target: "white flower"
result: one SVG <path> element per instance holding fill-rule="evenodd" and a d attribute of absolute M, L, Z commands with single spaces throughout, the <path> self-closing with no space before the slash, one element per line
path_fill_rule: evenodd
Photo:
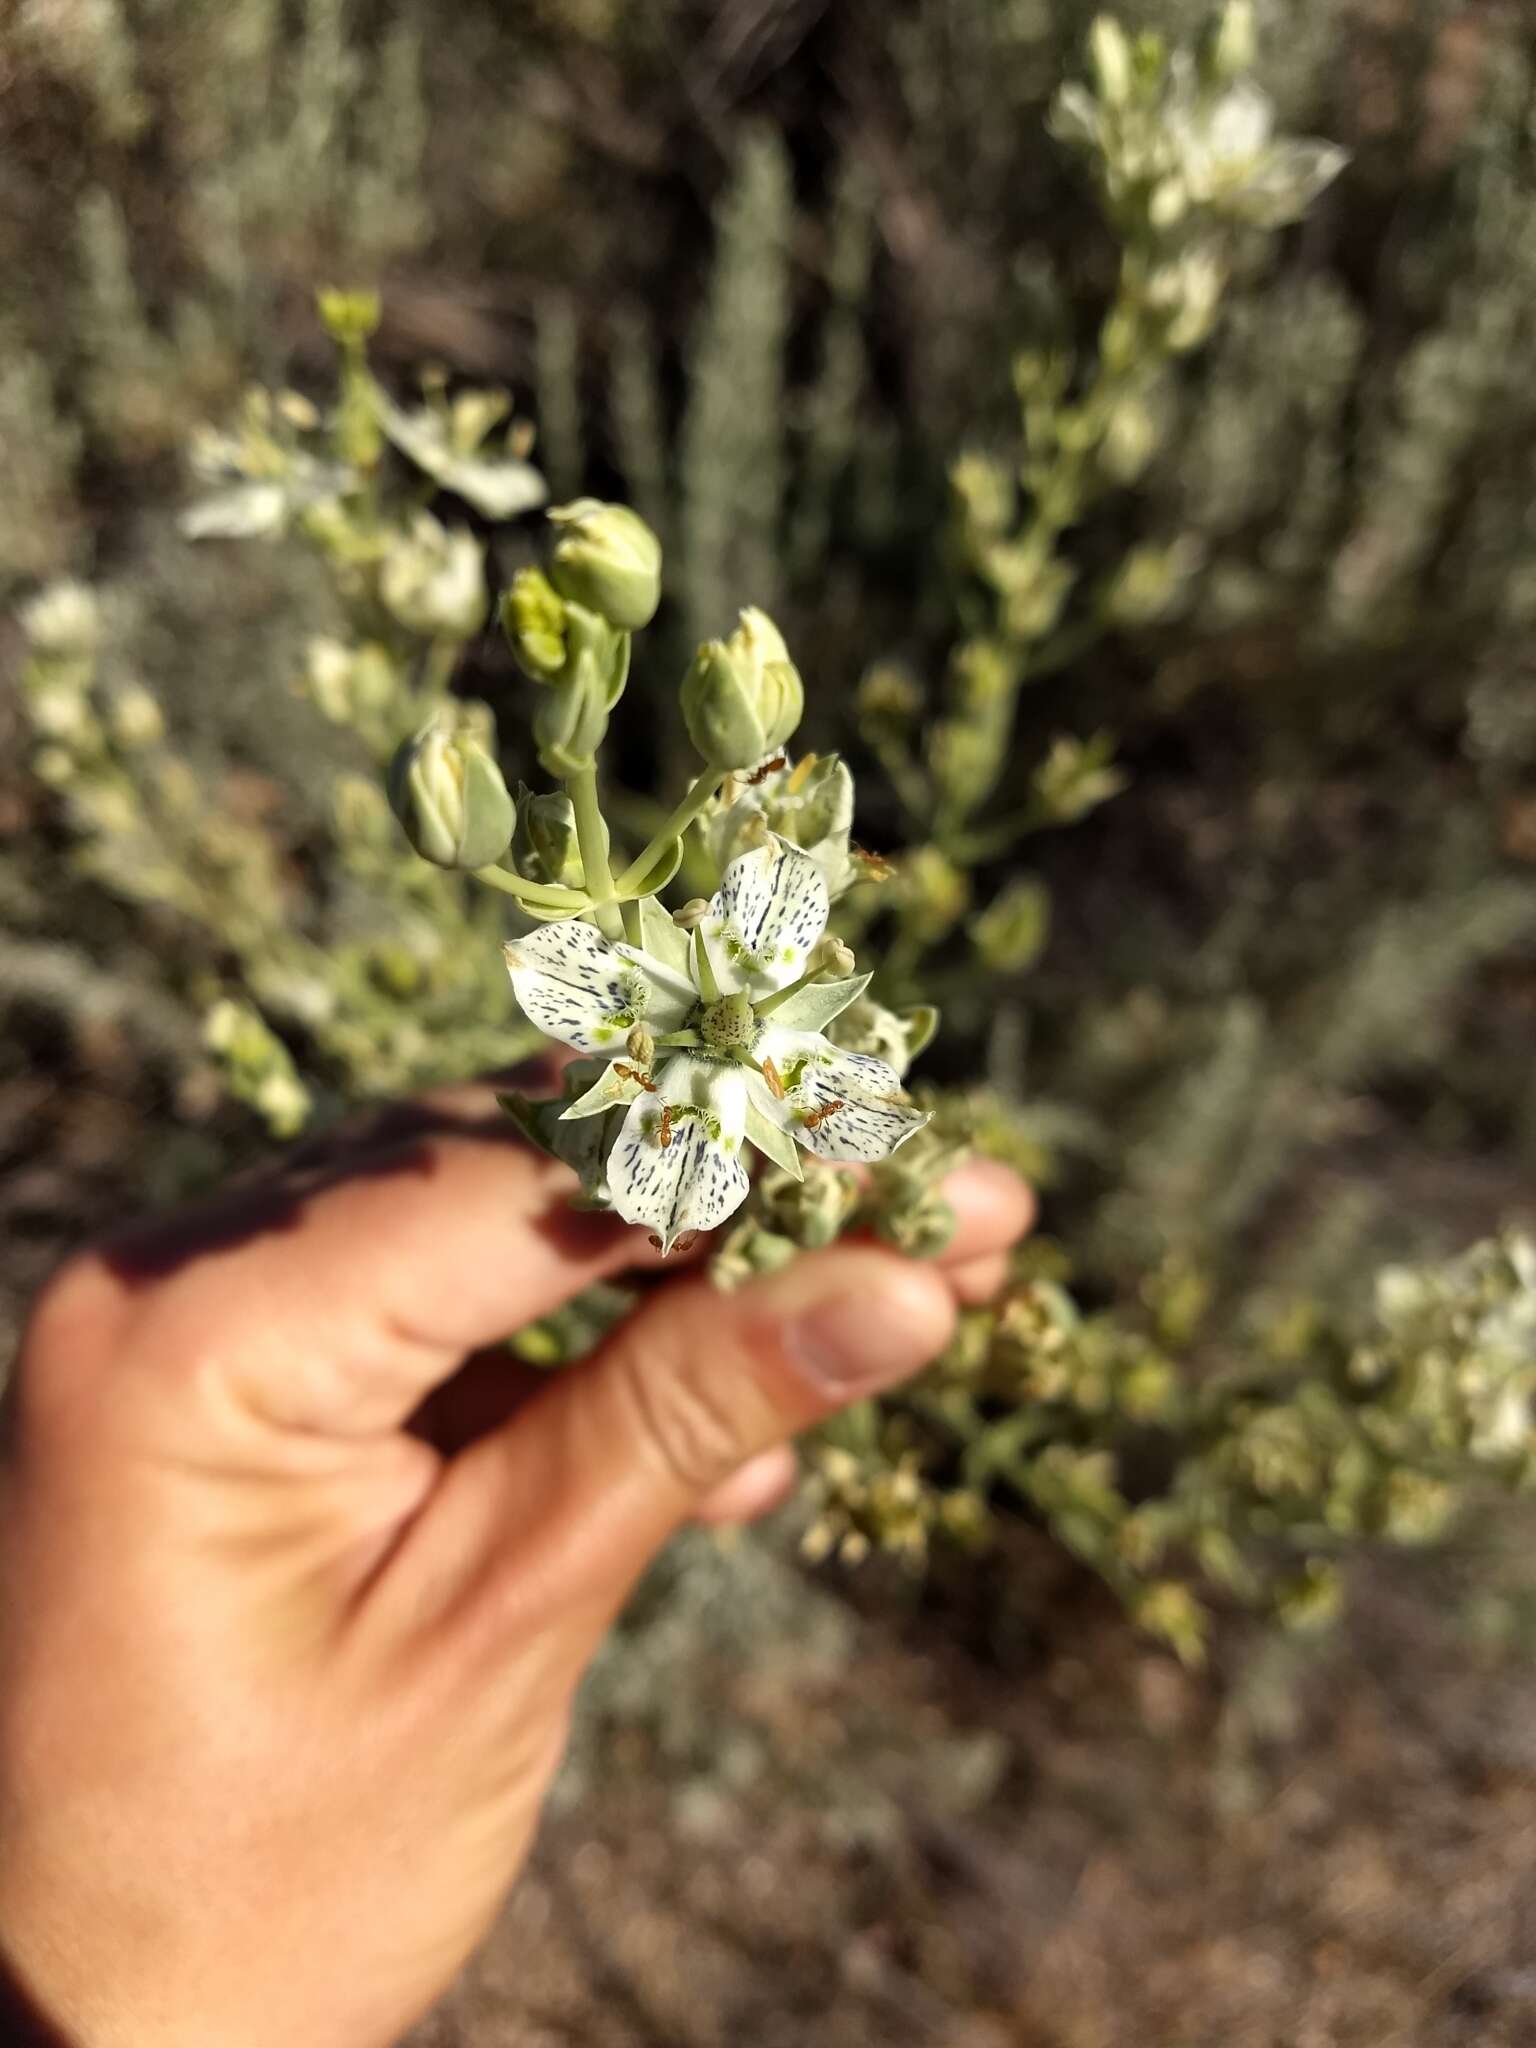
<path fill-rule="evenodd" d="M 488 608 L 483 549 L 472 533 L 462 528 L 448 529 L 424 509 L 414 514 L 409 530 L 395 536 L 380 566 L 379 596 L 392 615 L 413 632 L 467 640 L 484 624 Z"/>
<path fill-rule="evenodd" d="M 356 489 L 359 480 L 356 471 L 278 441 L 249 424 L 243 431 L 227 434 L 205 427 L 194 438 L 191 461 L 194 474 L 211 489 L 179 515 L 179 528 L 189 539 L 270 537 L 283 534 L 295 516 Z"/>
<path fill-rule="evenodd" d="M 392 443 L 427 475 L 492 520 L 505 520 L 543 504 L 548 494 L 543 477 L 531 464 L 514 456 L 486 454 L 475 444 L 492 422 L 485 409 L 462 404 L 452 411 L 428 405 L 406 413 L 379 391 L 373 395 L 377 420 Z"/>
<path fill-rule="evenodd" d="M 837 899 L 860 877 L 849 845 L 854 812 L 854 787 L 850 771 L 838 755 L 805 755 L 796 763 L 781 755 L 771 756 L 752 772 L 729 775 L 704 827 L 707 844 L 722 872 L 742 853 L 775 833 L 805 850 L 823 874 L 831 899 Z"/>
<path fill-rule="evenodd" d="M 605 1161 L 606 1195 L 623 1220 L 650 1227 L 666 1251 L 690 1234 L 718 1227 L 742 1203 L 750 1185 L 742 1153 L 749 1142 L 784 1169 L 800 1175 L 796 1145 L 827 1161 L 883 1160 L 929 1120 L 906 1098 L 896 1071 L 882 1059 L 834 1046 L 822 1030 L 864 993 L 868 974 L 828 983 L 809 978 L 806 965 L 825 928 L 829 905 L 826 880 L 811 855 L 774 836 L 735 861 L 691 937 L 649 898 L 641 906 L 644 948 L 610 942 L 584 921 L 549 923 L 506 947 L 515 994 L 529 1019 L 568 1046 L 609 1060 L 595 1083 L 563 1112 L 566 1119 L 607 1118 L 595 1159 Z M 655 1047 L 650 1065 L 640 1064 L 632 1047 Z"/>

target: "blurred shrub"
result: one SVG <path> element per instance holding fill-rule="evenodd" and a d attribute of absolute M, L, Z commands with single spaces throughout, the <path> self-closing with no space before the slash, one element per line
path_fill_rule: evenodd
<path fill-rule="evenodd" d="M 1056 1419 L 988 1469 L 1190 1651 L 1203 1626 L 1169 1560 L 1300 1614 L 1325 1608 L 1330 1536 L 1403 1533 L 1382 1469 L 1431 1494 L 1472 1442 L 1390 1438 L 1361 1421 L 1348 1362 L 1365 1272 L 1381 1257 L 1442 1253 L 1515 1204 L 1536 1143 L 1528 1048 L 1536 922 L 1536 734 L 1523 646 L 1536 590 L 1529 511 L 1536 429 L 1524 363 L 1534 309 L 1533 33 L 1516 18 L 1441 0 L 1257 9 L 1273 134 L 1196 0 L 1143 0 L 1126 18 L 1225 67 L 1245 185 L 1161 71 L 1140 133 L 1119 54 L 1079 0 L 772 9 L 740 4 L 414 6 L 95 4 L 23 8 L 3 92 L 13 198 L 1 211 L 0 420 L 13 455 L 0 523 L 0 579 L 16 591 L 73 572 L 99 596 L 33 600 L 28 700 L 47 796 L 26 790 L 4 856 L 0 974 L 69 1008 L 58 946 L 124 984 L 152 1042 L 167 977 L 202 1011 L 229 1077 L 279 1127 L 321 1097 L 406 1086 L 516 1049 L 498 963 L 456 889 L 382 836 L 372 768 L 446 674 L 502 709 L 515 683 L 486 639 L 379 621 L 378 555 L 349 589 L 341 534 L 253 551 L 172 531 L 172 458 L 203 417 L 235 418 L 249 378 L 325 402 L 309 294 L 337 277 L 386 286 L 372 361 L 390 389 L 422 358 L 448 361 L 427 406 L 499 384 L 528 390 L 554 486 L 624 489 L 670 549 L 659 672 L 744 595 L 775 605 L 807 674 L 812 737 L 861 765 L 861 830 L 892 866 L 854 915 L 888 955 L 887 1003 L 940 1002 L 939 1080 L 981 1101 L 982 1137 L 1055 1186 L 1051 1224 L 1072 1255 L 1009 1305 L 971 1431 L 954 1427 L 956 1360 L 915 1405 L 832 1447 L 822 1542 L 978 1531 L 958 1442 L 997 1442 L 994 1408 Z M 439 511 L 504 579 L 521 543 L 420 452 L 392 469 L 380 548 L 424 544 L 411 504 L 446 486 Z M 656 673 L 638 677 L 626 709 L 633 833 L 654 823 Z M 1303 1442 L 1294 1513 L 1236 1472 L 1257 1436 Z M 1324 1511 L 1365 1430 L 1375 1490 L 1346 1531 Z M 1305 134 L 1346 145 L 1351 167 L 1297 224 L 1333 162 Z M 1277 1326 L 1301 1346 L 1277 1381 L 1267 1361 Z M 201 457 L 247 485 L 226 436 Z M 1049 1291 L 1068 1270 L 1086 1316 Z"/>

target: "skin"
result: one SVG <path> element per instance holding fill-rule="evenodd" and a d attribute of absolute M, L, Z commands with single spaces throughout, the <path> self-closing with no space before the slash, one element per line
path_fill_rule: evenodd
<path fill-rule="evenodd" d="M 947 1184 L 961 1227 L 945 1261 L 921 1267 L 869 1244 L 842 1244 L 724 1298 L 616 1221 L 571 1212 L 569 1174 L 513 1142 L 487 1091 L 464 1091 L 391 1114 L 356 1142 L 298 1154 L 284 1172 L 181 1219 L 128 1232 L 74 1258 L 37 1302 L 10 1390 L 0 1480 L 0 1942 L 18 1994 L 40 2018 L 39 2037 L 94 2048 L 384 2047 L 434 2001 L 487 1930 L 525 1858 L 583 1668 L 647 1561 L 684 1520 L 750 1517 L 779 1499 L 791 1477 L 789 1435 L 926 1364 L 950 1336 L 957 1304 L 986 1298 L 1031 1215 L 1028 1193 L 1002 1168 L 973 1164 Z M 481 1349 L 600 1278 L 645 1277 L 644 1303 L 582 1366 L 541 1381 Z"/>

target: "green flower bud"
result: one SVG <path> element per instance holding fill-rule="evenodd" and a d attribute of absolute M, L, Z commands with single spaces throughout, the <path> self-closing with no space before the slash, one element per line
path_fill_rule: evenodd
<path fill-rule="evenodd" d="M 977 453 L 969 453 L 958 458 L 950 470 L 950 486 L 966 540 L 974 546 L 999 538 L 1013 522 L 1017 505 L 1017 490 L 1012 472 L 996 459 Z"/>
<path fill-rule="evenodd" d="M 1121 105 L 1129 98 L 1132 84 L 1132 62 L 1129 42 L 1119 22 L 1110 16 L 1102 15 L 1093 20 L 1090 30 L 1090 60 L 1100 101 L 1109 106 Z"/>
<path fill-rule="evenodd" d="M 110 710 L 110 724 L 113 737 L 122 748 L 133 750 L 157 743 L 164 736 L 164 718 L 159 703 L 141 684 L 131 684 L 121 689 L 113 699 Z"/>
<path fill-rule="evenodd" d="M 565 605 L 542 570 L 530 567 L 520 570 L 503 596 L 499 608 L 502 627 L 517 661 L 532 681 L 550 683 L 561 677 L 567 661 L 566 634 L 567 614 Z"/>
<path fill-rule="evenodd" d="M 799 1180 L 777 1167 L 765 1173 L 759 1185 L 761 1211 L 766 1227 L 806 1249 L 821 1249 L 833 1243 L 844 1231 L 858 1206 L 861 1192 L 857 1179 L 845 1169 L 815 1165 Z"/>
<path fill-rule="evenodd" d="M 1019 973 L 1033 965 L 1043 948 L 1049 931 L 1050 900 L 1047 889 L 1032 877 L 1020 877 L 1005 885 L 974 921 L 971 934 L 978 953 L 988 967 L 999 973 Z"/>
<path fill-rule="evenodd" d="M 562 792 L 546 792 L 536 795 L 520 785 L 516 801 L 517 824 L 512 843 L 512 862 L 518 873 L 528 880 L 580 888 L 584 879 L 572 800 Z"/>
<path fill-rule="evenodd" d="M 566 664 L 561 676 L 539 694 L 533 717 L 533 729 L 541 763 L 549 773 L 561 779 L 590 766 L 607 732 L 609 714 L 621 695 L 628 678 L 631 638 L 582 606 L 567 604 L 565 618 Z"/>
<path fill-rule="evenodd" d="M 728 640 L 703 643 L 681 688 L 681 708 L 692 742 L 708 764 L 723 770 L 749 769 L 784 746 L 798 725 L 804 706 L 803 685 L 779 631 L 762 611 L 750 607 L 741 613 L 738 627 Z"/>
<path fill-rule="evenodd" d="M 317 292 L 317 305 L 321 320 L 331 338 L 344 347 L 356 347 L 369 338 L 378 327 L 381 315 L 381 303 L 378 291 L 326 288 Z"/>
<path fill-rule="evenodd" d="M 470 704 L 445 712 L 402 745 L 390 766 L 387 785 L 391 805 L 416 853 L 435 865 L 450 869 L 475 869 L 495 864 L 508 850 L 516 822 L 513 800 L 490 750 L 493 729 L 485 707 Z"/>
<path fill-rule="evenodd" d="M 554 550 L 549 571 L 550 581 L 561 596 L 594 612 L 620 630 L 634 632 L 648 624 L 656 612 L 661 592 L 661 544 L 638 514 L 626 507 L 583 498 L 551 510 L 548 516 L 562 530 Z"/>
<path fill-rule="evenodd" d="M 1214 82 L 1228 82 L 1251 70 L 1257 59 L 1257 40 L 1252 0 L 1227 0 L 1206 52 L 1208 73 Z"/>

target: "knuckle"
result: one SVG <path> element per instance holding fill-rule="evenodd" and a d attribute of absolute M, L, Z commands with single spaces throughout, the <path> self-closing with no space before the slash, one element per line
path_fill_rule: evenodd
<path fill-rule="evenodd" d="M 99 1252 L 88 1249 L 72 1254 L 52 1274 L 34 1300 L 21 1339 L 12 1388 L 13 1398 L 25 1409 L 46 1411 L 56 1397 L 64 1402 L 91 1377 L 95 1366 L 120 1336 L 129 1310 L 126 1288 Z"/>
<path fill-rule="evenodd" d="M 649 1346 L 638 1346 L 622 1355 L 620 1378 L 642 1445 L 667 1476 L 689 1495 L 705 1493 L 736 1469 L 748 1451 L 729 1391 L 739 1378 L 717 1347 L 703 1359 L 692 1346 L 662 1352 Z"/>
<path fill-rule="evenodd" d="M 119 1323 L 125 1308 L 123 1285 L 97 1251 L 86 1250 L 72 1254 L 48 1279 L 34 1301 L 23 1336 L 22 1357 L 25 1364 L 72 1358 L 98 1343 L 103 1332 Z"/>

